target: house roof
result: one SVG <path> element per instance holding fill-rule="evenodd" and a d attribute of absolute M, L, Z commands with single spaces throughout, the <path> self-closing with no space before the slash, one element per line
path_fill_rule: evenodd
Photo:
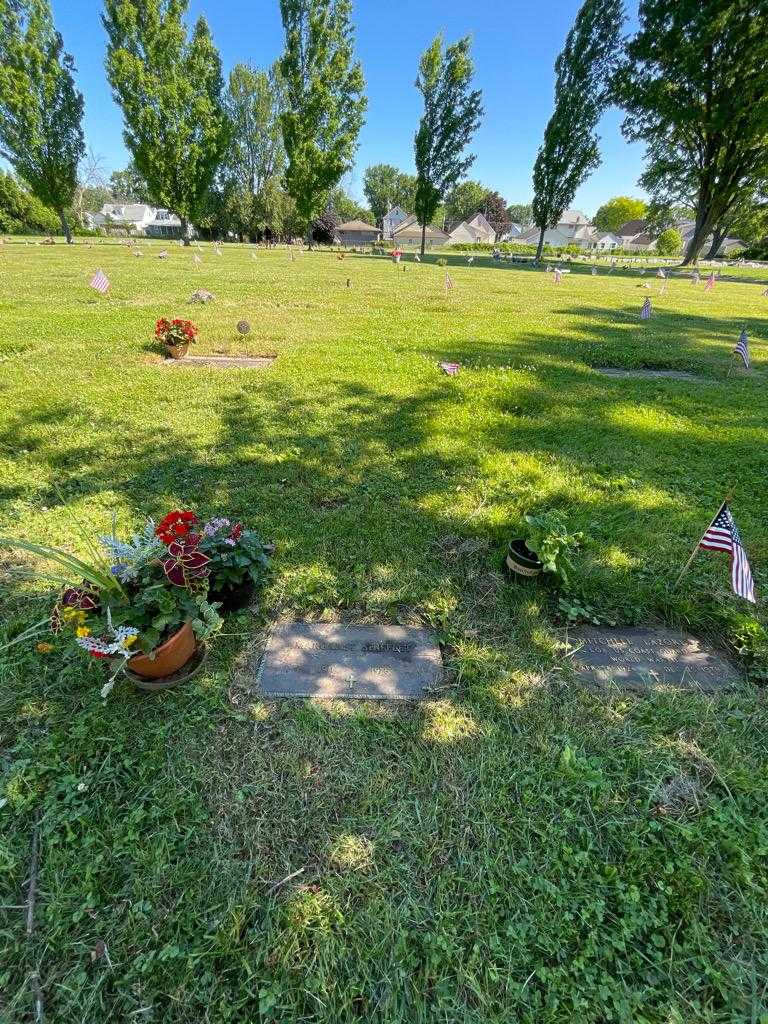
<path fill-rule="evenodd" d="M 630 240 L 632 244 L 644 245 L 648 245 L 652 244 L 653 240 L 650 234 L 646 232 L 641 232 L 631 238 Z"/>
<path fill-rule="evenodd" d="M 337 225 L 336 230 L 349 232 L 362 231 L 368 232 L 372 231 L 377 232 L 379 229 L 372 225 L 362 221 L 363 220 L 351 220 Z"/>
<path fill-rule="evenodd" d="M 394 236 L 401 235 L 412 235 L 420 237 L 422 230 L 421 225 L 417 224 L 415 217 L 396 228 L 394 232 Z M 450 235 L 433 225 L 427 225 L 426 230 L 426 238 L 438 238 L 447 239 Z"/>
<path fill-rule="evenodd" d="M 564 224 L 589 224 L 589 218 L 581 211 L 573 209 L 568 209 L 563 212 L 559 220 L 559 223 Z"/>
<path fill-rule="evenodd" d="M 635 219 L 627 222 L 619 228 L 617 234 L 621 237 L 630 237 L 646 231 L 648 223 L 646 219 Z"/>

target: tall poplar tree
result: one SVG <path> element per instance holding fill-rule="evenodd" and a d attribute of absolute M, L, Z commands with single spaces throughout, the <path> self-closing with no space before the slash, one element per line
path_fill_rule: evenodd
<path fill-rule="evenodd" d="M 684 198 L 696 203 L 695 229 L 685 255 L 685 265 L 696 260 L 708 236 L 768 177 L 768 4 L 763 0 L 640 0 L 639 30 L 626 46 L 626 56 L 615 79 L 615 99 L 628 113 L 621 130 L 628 139 L 645 141 L 648 168 L 640 180 L 658 206 L 665 207 Z"/>
<path fill-rule="evenodd" d="M 474 68 L 470 53 L 470 39 L 466 37 L 450 45 L 443 52 L 443 38 L 439 34 L 422 56 L 416 86 L 423 95 L 424 112 L 415 137 L 415 158 L 417 177 L 415 212 L 422 229 L 421 253 L 425 251 L 426 227 L 434 217 L 441 202 L 465 174 L 474 161 L 474 155 L 465 155 L 465 150 L 478 127 L 483 113 L 480 91 L 470 89 Z"/>
<path fill-rule="evenodd" d="M 188 40 L 184 19 L 188 0 L 106 0 L 103 21 L 108 37 L 106 69 L 116 100 L 122 108 L 125 123 L 124 138 L 139 173 L 146 182 L 152 201 L 175 212 L 181 219 L 184 242 L 189 245 L 188 222 L 202 211 L 205 197 L 228 144 L 228 124 L 222 101 L 221 62 L 204 17 L 198 19 Z"/>
<path fill-rule="evenodd" d="M 309 245 L 312 240 L 311 223 L 325 210 L 330 192 L 351 167 L 367 104 L 361 65 L 354 57 L 354 33 L 351 21 L 352 0 L 279 0 L 285 35 L 285 48 L 280 67 L 286 90 L 287 109 L 281 116 L 283 138 L 288 161 L 285 177 L 287 190 L 295 201 L 298 219 L 306 228 Z"/>
<path fill-rule="evenodd" d="M 565 46 L 556 61 L 555 108 L 545 130 L 543 143 L 538 152 L 533 175 L 533 222 L 540 230 L 536 260 L 541 258 L 546 229 L 555 227 L 564 211 L 573 201 L 576 191 L 600 162 L 596 126 L 608 102 L 608 86 L 624 17 L 622 0 L 585 0 L 566 39 Z"/>
<path fill-rule="evenodd" d="M 65 209 L 71 205 L 77 184 L 78 165 L 85 152 L 82 124 L 83 98 L 73 82 L 74 63 L 72 57 L 64 51 L 62 37 L 55 29 L 48 0 L 0 0 L 0 152 L 29 186 L 35 196 L 58 213 L 64 235 L 69 244 L 72 240 Z"/>

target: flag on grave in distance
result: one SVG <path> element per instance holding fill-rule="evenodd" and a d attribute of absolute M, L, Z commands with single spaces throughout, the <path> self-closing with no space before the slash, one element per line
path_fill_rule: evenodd
<path fill-rule="evenodd" d="M 749 370 L 750 366 L 749 347 L 748 336 L 746 328 L 743 328 L 736 346 L 734 350 L 734 353 L 740 356 L 743 361 L 746 368 Z"/>
<path fill-rule="evenodd" d="M 447 295 L 449 291 L 450 291 L 454 288 L 454 284 L 449 274 L 446 271 L 445 278 L 445 294 Z"/>
<path fill-rule="evenodd" d="M 419 254 L 418 253 L 414 253 L 414 256 L 415 262 L 419 263 L 421 262 L 421 258 Z"/>
<path fill-rule="evenodd" d="M 705 287 L 705 291 L 711 291 L 714 289 L 715 281 L 715 276 L 713 271 L 707 279 Z"/>
<path fill-rule="evenodd" d="M 597 269 L 597 267 L 593 265 L 591 271 L 592 276 L 596 276 L 598 272 Z"/>
<path fill-rule="evenodd" d="M 554 273 L 554 283 L 559 285 L 562 280 L 562 272 L 559 268 L 555 268 Z"/>
<path fill-rule="evenodd" d="M 90 287 L 103 294 L 104 294 L 110 289 L 110 282 L 102 270 L 98 269 L 89 282 Z"/>
<path fill-rule="evenodd" d="M 460 367 L 460 363 L 454 362 L 440 362 L 438 365 L 444 373 L 450 376 L 454 376 L 458 374 Z"/>
<path fill-rule="evenodd" d="M 203 262 L 201 258 L 196 252 L 193 256 L 193 261 L 195 265 L 199 265 Z"/>
<path fill-rule="evenodd" d="M 730 555 L 731 583 L 734 593 L 748 601 L 756 604 L 753 579 L 749 563 L 728 503 L 724 502 L 699 543 L 699 547 L 705 550 L 720 551 Z"/>
<path fill-rule="evenodd" d="M 664 270 L 660 267 L 659 267 L 657 271 L 657 277 L 664 279 L 666 278 L 666 274 Z"/>
<path fill-rule="evenodd" d="M 650 319 L 652 310 L 651 301 L 649 297 L 646 297 L 642 307 L 640 315 L 642 320 L 646 320 Z"/>
<path fill-rule="evenodd" d="M 691 280 L 693 285 L 698 285 L 700 282 L 700 274 L 698 270 L 694 270 Z"/>

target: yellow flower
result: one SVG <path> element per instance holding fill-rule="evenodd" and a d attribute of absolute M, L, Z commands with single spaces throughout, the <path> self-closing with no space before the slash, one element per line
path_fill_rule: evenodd
<path fill-rule="evenodd" d="M 49 643 L 45 642 L 41 642 L 36 645 L 36 651 L 42 654 L 49 653 L 53 650 L 53 645 Z"/>
<path fill-rule="evenodd" d="M 88 627 L 84 626 L 79 626 L 76 631 L 76 635 L 79 637 L 86 637 L 90 635 L 92 631 Z"/>
<path fill-rule="evenodd" d="M 137 639 L 137 635 L 134 634 L 129 636 L 124 639 L 123 644 L 124 647 L 129 647 L 133 645 Z"/>
<path fill-rule="evenodd" d="M 85 622 L 86 616 L 85 612 L 83 610 L 71 608 L 67 608 L 62 613 L 62 619 L 71 626 L 81 625 Z"/>

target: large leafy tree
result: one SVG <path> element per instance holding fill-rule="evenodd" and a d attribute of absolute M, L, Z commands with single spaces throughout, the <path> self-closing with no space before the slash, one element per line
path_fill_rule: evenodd
<path fill-rule="evenodd" d="M 310 245 L 312 241 L 311 223 L 325 211 L 329 193 L 351 166 L 367 105 L 361 64 L 354 59 L 354 35 L 351 20 L 351 0 L 279 0 L 285 35 L 285 51 L 279 65 L 286 87 L 287 108 L 280 118 L 288 163 L 285 178 L 288 191 L 295 201 L 298 218 L 306 228 Z"/>
<path fill-rule="evenodd" d="M 0 0 L 0 153 L 13 167 L 40 201 L 57 211 L 67 243 L 71 242 L 71 232 L 65 210 L 71 205 L 77 184 L 78 165 L 85 152 L 82 124 L 83 98 L 73 82 L 74 63 L 72 57 L 64 51 L 62 37 L 55 29 L 48 0 Z"/>
<path fill-rule="evenodd" d="M 112 202 L 123 202 L 144 203 L 149 202 L 149 196 L 147 184 L 137 169 L 134 161 L 130 161 L 125 169 L 113 172 L 110 176 L 108 184 Z"/>
<path fill-rule="evenodd" d="M 469 219 L 483 209 L 488 190 L 485 186 L 478 182 L 471 180 L 466 180 L 457 184 L 446 197 L 445 201 L 446 217 L 449 224 L 452 228 L 464 221 Z"/>
<path fill-rule="evenodd" d="M 441 202 L 467 172 L 475 157 L 464 152 L 480 124 L 483 111 L 480 91 L 471 89 L 474 68 L 470 53 L 470 41 L 468 36 L 443 49 L 443 37 L 439 34 L 422 56 L 416 85 L 423 97 L 424 111 L 415 138 L 415 159 L 417 174 L 417 186 L 415 198 L 415 212 L 422 229 L 421 252 L 425 250 L 426 225 L 433 219 Z"/>
<path fill-rule="evenodd" d="M 618 196 L 609 200 L 598 208 L 593 221 L 594 225 L 604 231 L 614 232 L 627 222 L 645 217 L 647 206 L 643 200 L 624 196 Z"/>
<path fill-rule="evenodd" d="M 486 219 L 494 230 L 496 234 L 497 239 L 507 227 L 510 222 L 506 202 L 498 191 L 489 191 L 485 197 L 482 210 Z"/>
<path fill-rule="evenodd" d="M 174 211 L 180 217 L 185 244 L 189 244 L 188 225 L 203 210 L 205 197 L 228 145 L 228 125 L 222 101 L 221 63 L 205 19 L 199 17 L 189 39 L 184 21 L 188 0 L 105 0 L 104 24 L 108 37 L 106 69 L 116 99 L 122 109 L 125 123 L 124 138 L 139 173 L 146 182 L 151 200 Z"/>
<path fill-rule="evenodd" d="M 532 206 L 534 223 L 540 230 L 537 259 L 541 257 L 546 230 L 555 226 L 566 208 L 571 204 L 578 189 L 600 162 L 596 126 L 608 102 L 608 84 L 624 15 L 622 0 L 585 0 L 567 37 L 564 48 L 556 60 L 555 108 L 545 130 L 543 143 L 538 153 L 533 174 L 534 197 Z"/>
<path fill-rule="evenodd" d="M 768 3 L 743 0 L 640 0 L 639 29 L 626 46 L 626 56 L 615 79 L 615 97 L 628 113 L 621 128 L 628 139 L 645 141 L 648 168 L 640 181 L 660 206 L 693 201 L 696 211 L 694 232 L 685 255 L 685 265 L 696 260 L 708 236 L 768 173 Z"/>
<path fill-rule="evenodd" d="M 508 221 L 518 224 L 524 228 L 530 227 L 533 223 L 533 212 L 531 204 L 511 204 L 507 207 Z"/>
<path fill-rule="evenodd" d="M 286 163 L 280 118 L 286 108 L 284 83 L 277 64 L 267 72 L 237 63 L 230 73 L 226 98 L 226 104 L 231 130 L 231 142 L 221 174 L 223 190 L 229 194 L 231 208 L 236 214 L 238 232 L 253 236 L 267 230 L 273 234 L 279 233 L 282 225 L 282 204 L 274 201 L 280 190 L 280 183 Z"/>
<path fill-rule="evenodd" d="M 377 224 L 381 226 L 385 215 L 393 206 L 399 206 L 405 211 L 409 213 L 414 209 L 416 188 L 416 177 L 401 171 L 393 165 L 385 164 L 378 164 L 367 167 L 363 177 L 363 191 Z"/>

